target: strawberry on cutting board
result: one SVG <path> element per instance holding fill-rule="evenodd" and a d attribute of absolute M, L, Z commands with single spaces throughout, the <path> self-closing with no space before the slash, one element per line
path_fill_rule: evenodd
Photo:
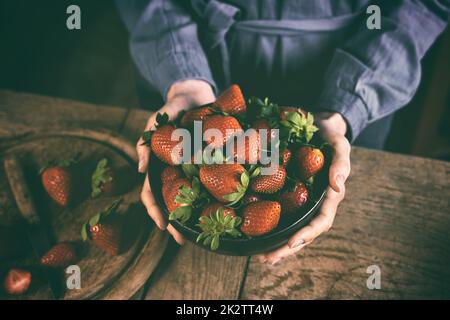
<path fill-rule="evenodd" d="M 14 269 L 10 269 L 5 278 L 3 284 L 6 292 L 11 295 L 19 295 L 27 292 L 30 286 L 32 278 L 32 273 L 26 270 L 18 269 L 12 268 Z"/>
<path fill-rule="evenodd" d="M 225 113 L 232 114 L 242 114 L 246 112 L 246 103 L 243 95 L 241 90 L 239 86 L 234 84 L 222 93 L 213 104 L 214 107 Z"/>
<path fill-rule="evenodd" d="M 102 194 L 109 195 L 114 195 L 114 185 L 115 181 L 114 177 L 114 173 L 110 166 L 109 167 L 109 162 L 107 158 L 102 158 L 98 163 L 94 172 L 91 177 L 91 197 L 96 198 Z"/>
<path fill-rule="evenodd" d="M 199 219 L 199 224 L 197 225 L 202 231 L 197 238 L 197 242 L 201 242 L 206 246 L 210 246 L 211 250 L 215 250 L 219 247 L 220 237 L 225 235 L 233 237 L 238 237 L 242 234 L 236 228 L 241 224 L 242 220 L 239 216 L 238 218 L 233 208 L 227 207 L 220 203 L 216 202 L 209 205 L 203 210 Z"/>
<path fill-rule="evenodd" d="M 40 170 L 41 178 L 42 183 L 48 195 L 59 205 L 63 207 L 67 207 L 70 203 L 73 197 L 73 182 L 72 173 L 70 167 L 77 162 L 76 158 L 70 158 L 56 164 L 51 163 L 49 166 L 45 167 Z"/>
<path fill-rule="evenodd" d="M 303 183 L 298 181 L 295 184 L 292 190 L 287 191 L 280 195 L 279 200 L 281 204 L 282 211 L 286 213 L 295 213 L 304 206 L 308 199 L 308 190 Z"/>
<path fill-rule="evenodd" d="M 268 233 L 277 227 L 280 218 L 281 210 L 281 206 L 279 202 L 275 201 L 270 201 L 265 200 L 261 201 L 253 202 L 244 207 L 243 212 L 243 222 L 241 226 L 241 231 L 245 234 L 249 236 L 260 236 Z"/>
<path fill-rule="evenodd" d="M 61 242 L 52 247 L 46 254 L 41 257 L 40 261 L 41 265 L 49 267 L 57 267 L 64 268 L 77 262 L 78 258 L 76 249 L 74 244 L 69 242 Z"/>
<path fill-rule="evenodd" d="M 116 218 L 117 218 L 117 209 L 120 204 L 121 200 L 116 200 L 105 210 L 96 214 L 86 223 L 82 226 L 81 234 L 83 241 L 90 239 L 94 244 L 96 246 L 112 256 L 115 256 L 120 254 L 123 247 L 123 227 Z"/>
<path fill-rule="evenodd" d="M 199 174 L 200 180 L 203 185 L 215 199 L 222 203 L 235 204 L 245 195 L 249 182 L 249 177 L 248 173 L 242 165 L 238 164 L 220 164 L 218 165 L 204 165 L 200 167 Z"/>
<path fill-rule="evenodd" d="M 320 149 L 314 147 L 308 146 L 303 146 L 296 150 L 295 154 L 296 166 L 295 166 L 298 177 L 304 180 L 306 180 L 313 176 L 317 173 L 323 168 L 324 164 L 324 155 Z"/>

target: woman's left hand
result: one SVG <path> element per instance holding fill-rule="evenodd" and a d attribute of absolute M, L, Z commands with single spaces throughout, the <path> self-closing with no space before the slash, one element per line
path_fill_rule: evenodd
<path fill-rule="evenodd" d="M 286 257 L 296 253 L 312 242 L 321 234 L 328 231 L 331 227 L 333 223 L 339 203 L 344 199 L 345 193 L 345 182 L 350 173 L 350 153 L 351 147 L 349 142 L 345 136 L 347 130 L 347 126 L 346 122 L 340 114 L 324 112 L 315 114 L 316 123 L 324 140 L 331 146 L 333 153 L 333 157 L 329 172 L 329 178 L 330 184 L 327 188 L 325 198 L 318 214 L 308 225 L 301 229 L 289 239 L 288 243 L 277 250 L 257 256 L 261 263 L 274 264 Z"/>

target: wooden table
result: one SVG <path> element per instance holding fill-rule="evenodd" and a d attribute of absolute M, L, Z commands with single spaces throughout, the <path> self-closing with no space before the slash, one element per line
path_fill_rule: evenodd
<path fill-rule="evenodd" d="M 170 244 L 157 270 L 143 288 L 138 298 L 155 299 L 335 299 L 450 298 L 450 163 L 359 148 L 352 148 L 352 173 L 347 184 L 347 197 L 341 205 L 333 228 L 297 255 L 286 259 L 274 266 L 261 265 L 254 258 L 222 256 L 205 251 L 189 243 L 181 248 L 174 244 Z M 60 99 L 0 90 L 0 147 L 7 138 L 29 134 L 44 128 L 56 127 L 107 130 L 121 134 L 132 141 L 136 140 L 149 115 L 148 111 L 99 106 Z M 381 271 L 381 290 L 368 290 L 366 283 L 368 278 L 367 267 L 377 265 Z"/>

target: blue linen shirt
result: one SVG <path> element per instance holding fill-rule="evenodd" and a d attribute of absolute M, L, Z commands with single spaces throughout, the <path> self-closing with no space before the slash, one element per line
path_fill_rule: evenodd
<path fill-rule="evenodd" d="M 447 25 L 450 14 L 450 2 L 446 0 L 396 0 L 376 1 L 381 10 L 381 30 L 369 30 L 366 25 L 367 14 L 366 9 L 374 1 L 364 0 L 337 1 L 333 0 L 267 0 L 263 1 L 251 0 L 116 0 L 119 11 L 130 33 L 130 49 L 132 57 L 142 77 L 165 97 L 171 85 L 176 81 L 188 79 L 200 79 L 208 82 L 218 92 L 234 82 L 239 83 L 245 91 L 260 96 L 268 96 L 283 104 L 300 105 L 313 110 L 317 109 L 335 111 L 343 115 L 350 127 L 350 137 L 354 140 L 363 129 L 373 122 L 395 112 L 411 100 L 420 82 L 421 72 L 420 62 L 426 52 Z"/>

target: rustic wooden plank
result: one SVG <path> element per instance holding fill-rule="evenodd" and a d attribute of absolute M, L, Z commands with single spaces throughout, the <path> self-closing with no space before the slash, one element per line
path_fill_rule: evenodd
<path fill-rule="evenodd" d="M 125 109 L 114 107 L 103 107 L 81 102 L 57 98 L 52 98 L 35 94 L 19 93 L 7 90 L 0 90 L 0 138 L 19 136 L 33 131 L 37 128 L 59 127 L 68 129 L 73 128 L 77 128 L 104 129 L 117 132 L 121 127 L 127 112 Z"/>
<path fill-rule="evenodd" d="M 250 260 L 248 272 L 241 298 L 248 299 L 344 299 L 437 298 L 450 298 L 450 249 L 450 163 L 357 148 L 353 149 L 352 156 L 352 174 L 348 182 L 346 199 L 339 209 L 335 224 L 331 231 L 319 239 L 296 256 L 288 258 L 274 266 L 261 265 L 254 259 Z M 368 276 L 366 270 L 369 265 L 378 265 L 381 270 L 381 290 L 368 290 L 366 284 Z"/>
<path fill-rule="evenodd" d="M 152 274 L 149 289 L 146 295 L 146 300 L 168 299 L 166 300 L 177 299 L 207 300 L 214 299 L 238 299 L 241 284 L 244 277 L 247 261 L 247 257 L 235 257 L 220 255 L 207 251 L 198 247 L 191 243 L 187 243 L 178 250 L 177 245 L 172 244 L 166 253 L 166 261 L 159 266 L 160 272 Z"/>

